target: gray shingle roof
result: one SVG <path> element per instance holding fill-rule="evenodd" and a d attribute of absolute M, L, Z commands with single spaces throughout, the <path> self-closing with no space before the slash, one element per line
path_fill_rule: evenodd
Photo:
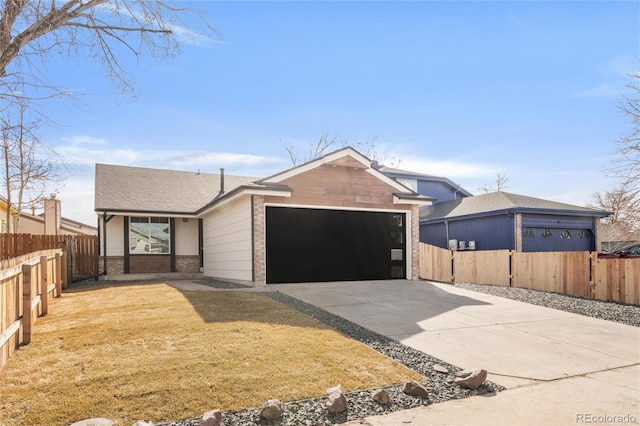
<path fill-rule="evenodd" d="M 590 216 L 599 216 L 603 217 L 609 215 L 605 211 L 542 199 L 527 196 L 504 192 L 495 192 L 439 203 L 430 208 L 422 208 L 420 220 L 427 220 L 443 218 L 451 218 L 505 210 L 533 210 L 562 212 L 576 214 L 582 214 Z"/>
<path fill-rule="evenodd" d="M 220 190 L 220 175 L 216 174 L 155 169 L 101 164 L 96 164 L 95 183 L 95 210 L 104 211 L 154 212 L 173 213 L 193 213 L 214 199 Z M 228 175 L 225 174 L 225 192 L 229 192 L 241 186 L 257 180 L 259 178 Z"/>

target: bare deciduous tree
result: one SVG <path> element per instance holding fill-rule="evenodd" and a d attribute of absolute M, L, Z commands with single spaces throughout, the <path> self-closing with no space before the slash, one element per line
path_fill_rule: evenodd
<path fill-rule="evenodd" d="M 288 154 L 293 165 L 296 166 L 321 157 L 332 150 L 337 148 L 338 143 L 341 143 L 343 147 L 346 144 L 340 138 L 338 134 L 337 134 L 332 137 L 326 132 L 322 132 L 319 138 L 316 142 L 309 144 L 308 151 L 306 155 L 301 154 L 295 145 L 291 144 L 287 145 L 283 143 L 284 147 Z"/>
<path fill-rule="evenodd" d="M 501 173 L 498 173 L 495 179 L 492 183 L 492 185 L 487 184 L 481 185 L 478 189 L 486 193 L 495 192 L 499 192 L 503 190 L 509 186 L 507 184 L 510 178 Z"/>
<path fill-rule="evenodd" d="M 611 216 L 604 219 L 603 223 L 607 225 L 607 234 L 602 239 L 608 242 L 640 240 L 640 71 L 630 74 L 632 81 L 626 86 L 632 90 L 632 95 L 627 96 L 623 94 L 623 100 L 618 106 L 620 110 L 631 121 L 631 128 L 617 140 L 616 152 L 618 155 L 609 171 L 610 176 L 617 180 L 616 186 L 610 191 L 598 192 L 593 195 L 594 204 L 591 206 L 612 212 Z"/>
<path fill-rule="evenodd" d="M 190 36 L 196 39 L 204 36 L 188 30 L 181 17 L 187 9 L 173 7 L 162 1 L 148 0 L 0 0 L 0 97 L 47 97 L 66 92 L 44 79 L 42 69 L 46 67 L 46 59 L 51 55 L 63 55 L 69 57 L 89 57 L 99 59 L 103 64 L 109 77 L 124 91 L 131 91 L 134 87 L 131 78 L 121 64 L 120 50 L 124 48 L 137 57 L 144 53 L 162 57 L 179 52 L 179 38 Z M 195 12 L 199 22 L 204 24 L 205 33 L 216 32 Z M 16 85 L 27 88 L 30 94 L 15 91 Z"/>
<path fill-rule="evenodd" d="M 589 207 L 601 209 L 613 213 L 608 217 L 603 219 L 602 222 L 606 226 L 602 236 L 602 240 L 610 245 L 608 252 L 616 249 L 615 242 L 625 242 L 640 239 L 640 198 L 628 190 L 624 187 L 619 187 L 603 193 L 596 192 L 593 196 L 594 202 Z"/>
<path fill-rule="evenodd" d="M 618 157 L 615 161 L 615 165 L 611 170 L 613 176 L 619 179 L 627 190 L 633 192 L 638 196 L 640 192 L 640 72 L 631 73 L 632 82 L 626 86 L 632 90 L 633 94 L 629 96 L 623 95 L 623 101 L 619 104 L 619 108 L 622 113 L 628 117 L 631 123 L 631 129 L 617 140 L 617 149 Z"/>
<path fill-rule="evenodd" d="M 294 166 L 319 158 L 333 150 L 343 148 L 350 145 L 347 141 L 340 138 L 339 134 L 332 136 L 325 132 L 322 132 L 318 140 L 310 144 L 307 155 L 301 155 L 296 146 L 292 144 L 287 145 L 283 143 L 284 148 L 287 152 L 291 161 Z M 376 137 L 370 142 L 363 142 L 355 141 L 351 146 L 370 160 L 381 165 L 387 162 L 390 162 L 389 166 L 397 168 L 402 161 L 397 159 L 379 151 L 376 146 Z"/>
<path fill-rule="evenodd" d="M 35 207 L 41 207 L 46 192 L 50 185 L 61 183 L 64 179 L 62 162 L 56 161 L 58 157 L 55 151 L 36 136 L 40 121 L 27 119 L 27 104 L 23 100 L 15 110 L 5 111 L 0 119 L 0 130 L 2 153 L 3 180 L 7 201 L 6 223 L 8 232 L 19 232 L 21 212 L 24 206 Z M 11 211 L 13 207 L 17 212 L 13 230 L 11 226 Z"/>

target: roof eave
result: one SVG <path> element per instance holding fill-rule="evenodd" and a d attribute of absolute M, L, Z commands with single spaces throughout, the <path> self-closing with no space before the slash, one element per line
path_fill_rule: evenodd
<path fill-rule="evenodd" d="M 432 205 L 435 200 L 434 198 L 429 197 L 413 193 L 412 194 L 398 193 L 393 193 L 393 204 L 408 204 L 422 206 L 427 206 Z"/>
<path fill-rule="evenodd" d="M 276 196 L 279 197 L 291 197 L 293 190 L 289 186 L 272 184 L 267 186 L 244 185 L 236 188 L 230 192 L 219 195 L 206 205 L 194 213 L 199 217 L 222 205 L 227 203 L 242 196 L 251 195 Z"/>

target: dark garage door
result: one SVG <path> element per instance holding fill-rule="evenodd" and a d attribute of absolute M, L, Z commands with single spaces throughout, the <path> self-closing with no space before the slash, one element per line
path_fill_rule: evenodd
<path fill-rule="evenodd" d="M 406 278 L 405 263 L 405 213 L 343 211 L 335 210 L 277 207 L 266 207 L 266 263 L 267 283 L 320 282 L 402 278 Z"/>

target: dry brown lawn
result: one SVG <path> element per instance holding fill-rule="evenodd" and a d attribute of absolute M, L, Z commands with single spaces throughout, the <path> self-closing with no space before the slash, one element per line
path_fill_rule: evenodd
<path fill-rule="evenodd" d="M 371 388 L 421 378 L 418 374 L 307 316 L 258 293 L 222 291 L 179 291 L 165 284 L 153 284 L 94 287 L 69 291 L 52 303 L 49 314 L 36 322 L 32 343 L 19 349 L 0 372 L 0 425 L 65 425 L 86 418 L 107 417 L 124 426 L 143 419 L 158 423 L 198 416 L 212 409 L 233 410 L 258 406 L 271 397 L 287 401 L 323 395 L 328 387 L 341 383 L 345 391 Z"/>

